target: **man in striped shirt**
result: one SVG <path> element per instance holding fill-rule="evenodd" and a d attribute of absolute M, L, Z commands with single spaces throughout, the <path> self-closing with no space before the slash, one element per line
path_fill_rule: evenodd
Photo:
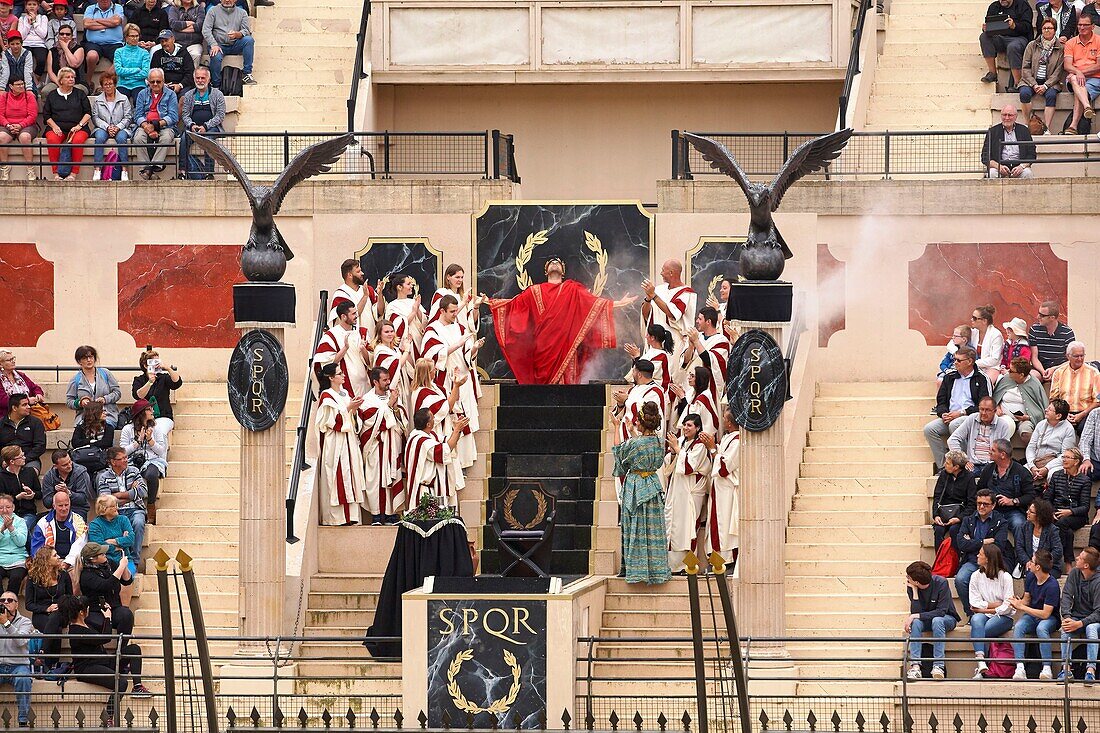
<path fill-rule="evenodd" d="M 1033 346 L 1032 363 L 1037 378 L 1048 384 L 1055 369 L 1065 363 L 1067 346 L 1075 339 L 1074 330 L 1059 321 L 1060 309 L 1058 301 L 1048 300 L 1041 304 L 1038 314 L 1038 322 L 1030 326 L 1028 333 L 1028 341 Z"/>
<path fill-rule="evenodd" d="M 1100 395 L 1100 371 L 1085 362 L 1085 345 L 1079 341 L 1072 341 L 1066 349 L 1067 362 L 1052 371 L 1049 395 L 1051 400 L 1058 398 L 1066 400 L 1070 408 L 1069 420 L 1079 435 L 1090 412 L 1098 406 L 1098 395 Z"/>

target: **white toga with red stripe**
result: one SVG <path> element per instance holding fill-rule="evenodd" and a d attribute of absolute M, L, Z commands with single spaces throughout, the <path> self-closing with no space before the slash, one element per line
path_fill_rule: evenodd
<path fill-rule="evenodd" d="M 707 515 L 706 538 L 706 555 L 716 550 L 728 563 L 733 557 L 732 551 L 739 546 L 739 432 L 735 431 L 726 435 L 716 447 L 711 474 L 710 508 Z"/>
<path fill-rule="evenodd" d="M 417 506 L 423 494 L 430 493 L 440 497 L 442 505 L 458 507 L 457 487 L 454 482 L 453 472 L 454 462 L 449 446 L 435 434 L 415 429 L 409 436 L 404 451 L 404 460 L 409 508 Z"/>
<path fill-rule="evenodd" d="M 333 362 L 345 343 L 350 344 L 339 365 L 346 378 L 345 388 L 353 396 L 364 396 L 370 389 L 368 373 L 369 367 L 362 352 L 362 345 L 369 343 L 369 336 L 365 328 L 357 327 L 346 329 L 338 325 L 324 332 L 313 357 L 313 363 L 317 369 Z"/>
<path fill-rule="evenodd" d="M 357 417 L 349 410 L 350 395 L 346 392 L 330 389 L 322 392 L 319 398 L 315 420 L 319 433 L 319 460 L 316 471 L 316 485 L 321 501 L 322 524 L 331 526 L 360 521 L 360 505 L 364 497 L 363 491 L 365 482 L 361 450 L 359 442 Z"/>
<path fill-rule="evenodd" d="M 665 473 L 669 475 L 665 504 L 666 525 L 669 542 L 669 563 L 673 573 L 683 568 L 684 553 L 689 550 L 696 550 L 699 522 L 709 489 L 712 464 L 706 446 L 697 438 L 691 440 L 681 437 L 679 441 L 679 452 L 674 456 L 670 454 L 666 461 Z"/>
<path fill-rule="evenodd" d="M 403 506 L 404 492 L 400 482 L 401 474 L 400 470 L 405 430 L 404 407 L 399 403 L 391 408 L 389 404 L 389 395 L 380 395 L 372 389 L 365 397 L 359 411 L 362 426 L 360 434 L 365 475 L 365 506 L 372 515 L 398 513 Z"/>
<path fill-rule="evenodd" d="M 655 287 L 655 293 L 668 307 L 672 315 L 668 317 L 663 310 L 654 303 L 651 304 L 648 320 L 643 313 L 641 328 L 644 335 L 649 325 L 656 323 L 662 325 L 671 332 L 675 344 L 674 353 L 680 354 L 689 329 L 694 327 L 697 295 L 689 286 L 683 285 L 673 288 L 663 282 Z"/>
<path fill-rule="evenodd" d="M 409 411 L 410 421 L 416 411 L 420 409 L 428 409 L 434 416 L 434 432 L 445 438 L 450 435 L 453 429 L 452 415 L 447 395 L 435 383 L 416 389 L 411 396 Z M 465 487 L 464 475 L 458 463 L 457 451 L 450 451 L 452 470 L 450 476 L 457 490 Z"/>
<path fill-rule="evenodd" d="M 422 356 L 433 361 L 438 371 L 437 383 L 445 393 L 449 393 L 456 379 L 465 375 L 465 381 L 459 388 L 459 398 L 451 412 L 464 414 L 470 421 L 456 448 L 460 467 L 467 468 L 473 465 L 477 456 L 474 434 L 480 427 L 478 411 L 478 402 L 481 392 L 479 378 L 473 362 L 473 339 L 467 339 L 468 329 L 457 322 L 448 325 L 439 320 L 428 326 L 424 334 L 421 350 Z M 460 343 L 460 347 L 447 354 L 452 347 Z"/>

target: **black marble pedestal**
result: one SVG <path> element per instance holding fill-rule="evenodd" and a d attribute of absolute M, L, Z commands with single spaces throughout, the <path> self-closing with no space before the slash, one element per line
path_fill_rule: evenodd
<path fill-rule="evenodd" d="M 770 323 L 786 323 L 792 319 L 793 283 L 778 281 L 742 281 L 732 284 L 731 293 L 727 306 L 726 318 L 730 320 Z"/>
<path fill-rule="evenodd" d="M 291 325 L 295 323 L 295 307 L 296 301 L 294 285 L 281 282 L 246 282 L 233 285 L 234 319 L 236 323 L 265 324 L 282 324 Z"/>

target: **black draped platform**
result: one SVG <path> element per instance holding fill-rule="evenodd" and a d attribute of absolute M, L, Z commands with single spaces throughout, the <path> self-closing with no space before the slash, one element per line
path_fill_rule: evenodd
<path fill-rule="evenodd" d="M 381 586 L 374 622 L 367 632 L 363 643 L 372 657 L 399 660 L 401 656 L 401 643 L 391 639 L 402 636 L 401 600 L 404 592 L 421 587 L 426 577 L 473 577 L 473 567 L 466 530 L 461 520 L 457 518 L 443 521 L 403 521 L 399 524 L 394 546 Z"/>

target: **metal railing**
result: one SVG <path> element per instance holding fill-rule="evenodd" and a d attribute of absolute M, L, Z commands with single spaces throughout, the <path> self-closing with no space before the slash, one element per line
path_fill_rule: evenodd
<path fill-rule="evenodd" d="M 359 87 L 362 80 L 368 77 L 364 72 L 366 41 L 371 11 L 371 0 L 363 0 L 359 30 L 357 36 L 356 49 L 351 78 L 349 95 L 347 103 L 347 129 L 349 133 L 355 130 L 355 112 L 357 107 Z"/>
<path fill-rule="evenodd" d="M 309 467 L 306 461 L 306 440 L 313 401 L 312 386 L 312 358 L 327 327 L 328 315 L 328 292 L 323 290 L 319 292 L 319 304 L 304 382 L 300 418 L 296 430 L 296 439 L 290 474 L 286 501 L 287 533 L 287 543 L 293 544 L 300 540 L 295 533 L 295 512 L 301 472 Z"/>
<path fill-rule="evenodd" d="M 859 58 L 866 18 L 872 7 L 873 0 L 859 0 L 856 23 L 852 33 L 852 40 L 844 83 L 838 102 L 839 110 L 838 120 L 840 129 L 847 127 L 847 114 L 849 101 L 856 76 L 861 73 L 860 58 Z"/>

